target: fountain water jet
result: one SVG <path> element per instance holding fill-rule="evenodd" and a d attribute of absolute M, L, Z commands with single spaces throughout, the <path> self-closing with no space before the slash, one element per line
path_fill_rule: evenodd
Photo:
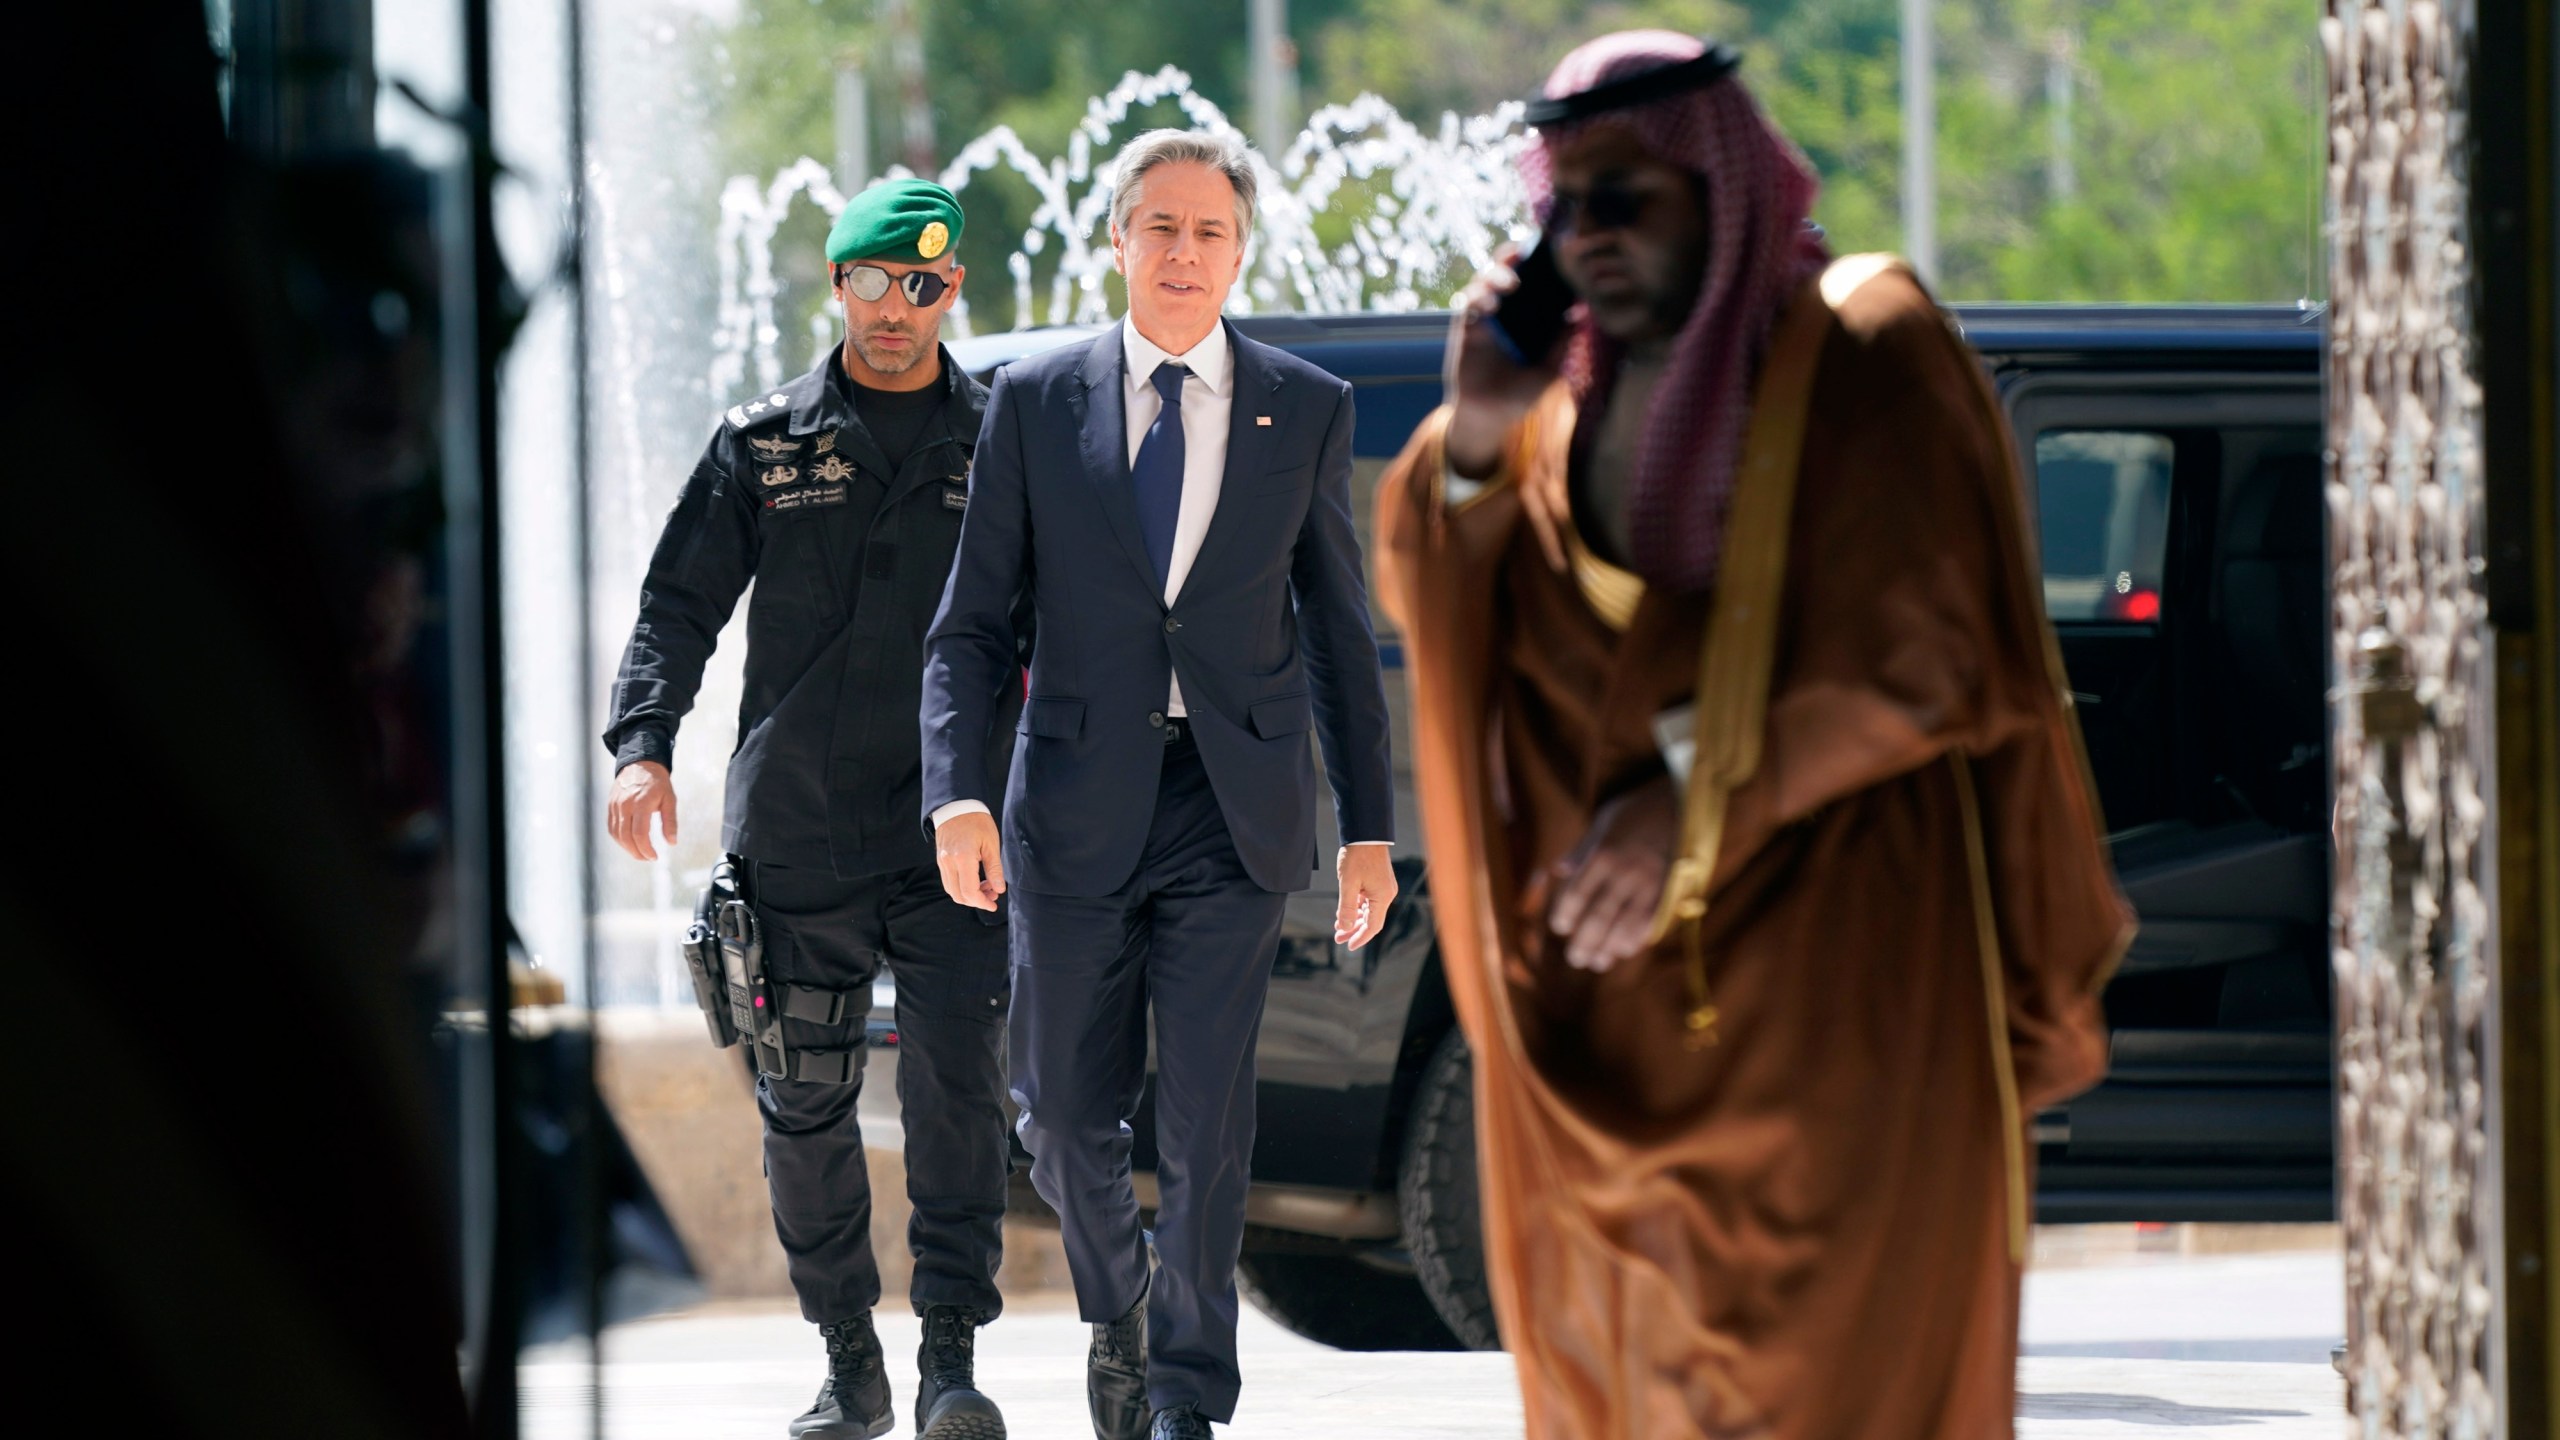
<path fill-rule="evenodd" d="M 1528 219 L 1515 159 L 1529 140 L 1516 102 L 1470 118 L 1447 113 L 1427 132 L 1375 95 L 1320 108 L 1277 161 L 1257 153 L 1260 205 L 1243 281 L 1230 297 L 1230 309 L 1333 313 L 1410 310 L 1441 301 L 1504 240 L 1526 236 Z M 1014 329 L 1109 321 L 1107 221 L 1119 133 L 1134 112 L 1170 102 L 1197 128 L 1242 137 L 1218 107 L 1196 93 L 1184 71 L 1168 66 L 1150 75 L 1133 71 L 1091 102 L 1060 155 L 1044 161 L 1007 125 L 973 138 L 935 178 L 959 195 L 982 173 L 1009 172 L 1030 186 L 1039 202 L 1007 264 L 1014 294 Z M 708 392 L 720 397 L 755 386 L 771 389 L 784 379 L 771 242 L 793 203 L 804 195 L 832 217 L 845 203 L 826 165 L 803 156 L 767 179 L 735 175 L 722 188 L 717 246 L 720 287 Z M 822 313 L 813 326 L 813 358 L 833 342 L 834 324 Z M 972 334 L 964 294 L 950 321 L 956 335 Z M 1038 285 L 1034 263 L 1056 246 L 1046 287 Z M 1342 235 L 1328 244 L 1320 229 Z"/>

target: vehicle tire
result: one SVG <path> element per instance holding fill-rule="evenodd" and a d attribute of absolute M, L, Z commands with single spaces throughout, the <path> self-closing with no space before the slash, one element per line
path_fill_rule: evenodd
<path fill-rule="evenodd" d="M 1414 1095 L 1399 1172 L 1398 1195 L 1403 1234 L 1421 1286 L 1449 1330 L 1469 1349 L 1492 1350 L 1502 1347 L 1487 1279 L 1475 1137 L 1471 1055 L 1464 1034 L 1454 1027 L 1434 1052 Z"/>
<path fill-rule="evenodd" d="M 1239 1258 L 1239 1289 L 1263 1312 L 1297 1335 L 1340 1349 L 1355 1351 L 1453 1351 L 1465 1348 L 1449 1330 L 1412 1274 L 1349 1254 L 1248 1247 Z"/>

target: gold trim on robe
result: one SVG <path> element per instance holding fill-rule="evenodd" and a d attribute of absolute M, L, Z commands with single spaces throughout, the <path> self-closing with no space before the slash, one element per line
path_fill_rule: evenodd
<path fill-rule="evenodd" d="M 1764 359 L 1716 596 L 1642 593 L 1607 620 L 1572 561 L 1553 566 L 1525 517 L 1525 491 L 1555 515 L 1574 414 L 1561 384 L 1513 432 L 1502 473 L 1461 504 L 1443 503 L 1445 411 L 1427 420 L 1378 486 L 1376 595 L 1405 631 L 1413 761 L 1431 855 L 1430 901 L 1453 1003 L 1473 1049 L 1488 1281 L 1520 1375 L 1529 1440 L 1976 1440 L 2012 1429 L 2019 1264 L 2031 1184 L 2023 1117 L 2096 1081 L 2106 1058 L 2097 992 L 2129 937 L 2023 528 L 2014 449 L 1978 363 L 1909 271 L 1887 257 L 1852 257 L 1794 298 Z M 1567 967 L 1543 920 L 1553 874 L 1604 801 L 1660 772 L 1651 717 L 1682 702 L 1696 705 L 1698 754 L 1683 808 L 1683 891 L 1700 902 L 1694 924 L 1602 975 Z M 1717 1044 L 1692 1045 L 1697 976 L 1714 977 Z"/>

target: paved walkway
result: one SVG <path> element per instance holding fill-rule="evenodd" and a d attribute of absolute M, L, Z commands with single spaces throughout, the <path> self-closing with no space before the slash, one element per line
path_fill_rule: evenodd
<path fill-rule="evenodd" d="M 2029 1278 L 2019 1416 L 2021 1440 L 2298 1440 L 2331 1440 L 2345 1431 L 2342 1384 L 2326 1359 L 2343 1326 L 2339 1259 L 2333 1251 L 2222 1256 L 2116 1255 L 2082 1267 L 2040 1270 Z M 1519 1399 L 1508 1358 L 1499 1354 L 1358 1354 L 1333 1351 L 1289 1334 L 1247 1307 L 1241 1337 L 1248 1393 L 1228 1440 L 1501 1440 L 1521 1434 Z M 823 1364 L 814 1333 L 788 1307 L 711 1308 L 619 1326 L 608 1334 L 605 1373 L 607 1440 L 776 1440 L 816 1388 Z M 1087 1440 L 1081 1382 L 1085 1330 L 1061 1298 L 1036 1297 L 981 1334 L 980 1374 L 1006 1410 L 1014 1440 Z M 536 1440 L 586 1440 L 589 1393 L 583 1347 L 556 1347 L 532 1354 L 523 1374 L 528 1435 Z M 885 1309 L 880 1320 L 904 1424 L 912 1394 L 916 1321 Z"/>

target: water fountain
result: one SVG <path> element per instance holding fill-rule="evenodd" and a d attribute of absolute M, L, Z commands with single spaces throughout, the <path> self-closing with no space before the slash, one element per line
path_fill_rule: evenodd
<path fill-rule="evenodd" d="M 1446 114 L 1427 132 L 1373 94 L 1318 110 L 1277 160 L 1258 155 L 1260 206 L 1243 282 L 1231 296 L 1231 309 L 1325 313 L 1413 309 L 1439 300 L 1505 240 L 1525 234 L 1525 204 L 1515 161 L 1527 138 L 1516 102 L 1472 118 Z M 1008 126 L 999 126 L 967 143 L 935 179 L 963 197 L 974 178 L 1002 170 L 1028 183 L 1040 202 L 1008 261 L 1016 327 L 1098 323 L 1112 318 L 1104 278 L 1111 269 L 1106 230 L 1114 154 L 1135 132 L 1132 113 L 1171 103 L 1197 128 L 1240 135 L 1218 106 L 1197 94 L 1185 72 L 1169 66 L 1149 75 L 1133 71 L 1089 105 L 1061 155 L 1042 159 Z M 845 202 L 825 165 L 803 156 L 768 178 L 735 175 L 722 188 L 717 246 L 720 290 L 709 389 L 714 396 L 776 385 L 785 377 L 771 242 L 793 203 L 804 196 L 833 216 Z M 809 363 L 834 340 L 832 324 L 823 313 L 815 321 Z M 972 334 L 965 295 L 949 322 L 954 334 Z"/>
<path fill-rule="evenodd" d="M 812 204 L 832 218 L 846 200 L 827 164 L 803 157 L 768 174 L 727 177 L 710 167 L 711 97 L 694 81 L 699 61 L 682 26 L 634 23 L 613 29 L 610 52 L 597 64 L 589 179 L 595 249 L 589 274 L 594 315 L 594 620 L 603 665 L 620 653 L 645 564 L 671 501 L 722 408 L 755 389 L 771 390 L 836 343 L 837 317 L 815 304 L 800 338 L 774 247 L 795 206 Z M 1232 310 L 1330 313 L 1411 309 L 1438 303 L 1503 241 L 1527 233 L 1515 156 L 1527 140 L 1517 106 L 1418 124 L 1373 95 L 1318 110 L 1279 155 L 1261 158 L 1259 215 Z M 986 302 L 990 281 L 1009 287 L 1013 328 L 1108 321 L 1113 303 L 1105 223 L 1114 155 L 1143 128 L 1176 114 L 1188 125 L 1234 134 L 1237 127 L 1176 68 L 1126 76 L 1096 98 L 1054 156 L 1002 126 L 968 141 L 934 177 L 961 194 L 990 179 L 1027 185 L 1035 204 L 998 275 L 977 276 L 981 317 L 1006 310 Z M 675 760 L 686 841 L 644 868 L 607 849 L 599 870 L 596 926 L 603 978 L 598 1004 L 649 1007 L 687 1004 L 675 943 L 689 898 L 717 851 L 723 763 L 733 742 L 744 638 L 734 623 L 709 665 Z M 566 714 L 525 714 L 520 736 L 570 756 L 601 754 Z M 522 846 L 597 843 L 578 818 L 563 814 Z M 555 539 L 557 517 L 529 510 L 521 518 Z M 945 333 L 972 334 L 971 313 L 957 308 Z M 702 198 L 718 195 L 717 222 L 702 224 Z M 545 462 L 526 457 L 516 471 L 538 477 Z M 610 0 L 648 15 L 651 0 Z M 588 677 L 601 695 L 610 672 Z"/>

